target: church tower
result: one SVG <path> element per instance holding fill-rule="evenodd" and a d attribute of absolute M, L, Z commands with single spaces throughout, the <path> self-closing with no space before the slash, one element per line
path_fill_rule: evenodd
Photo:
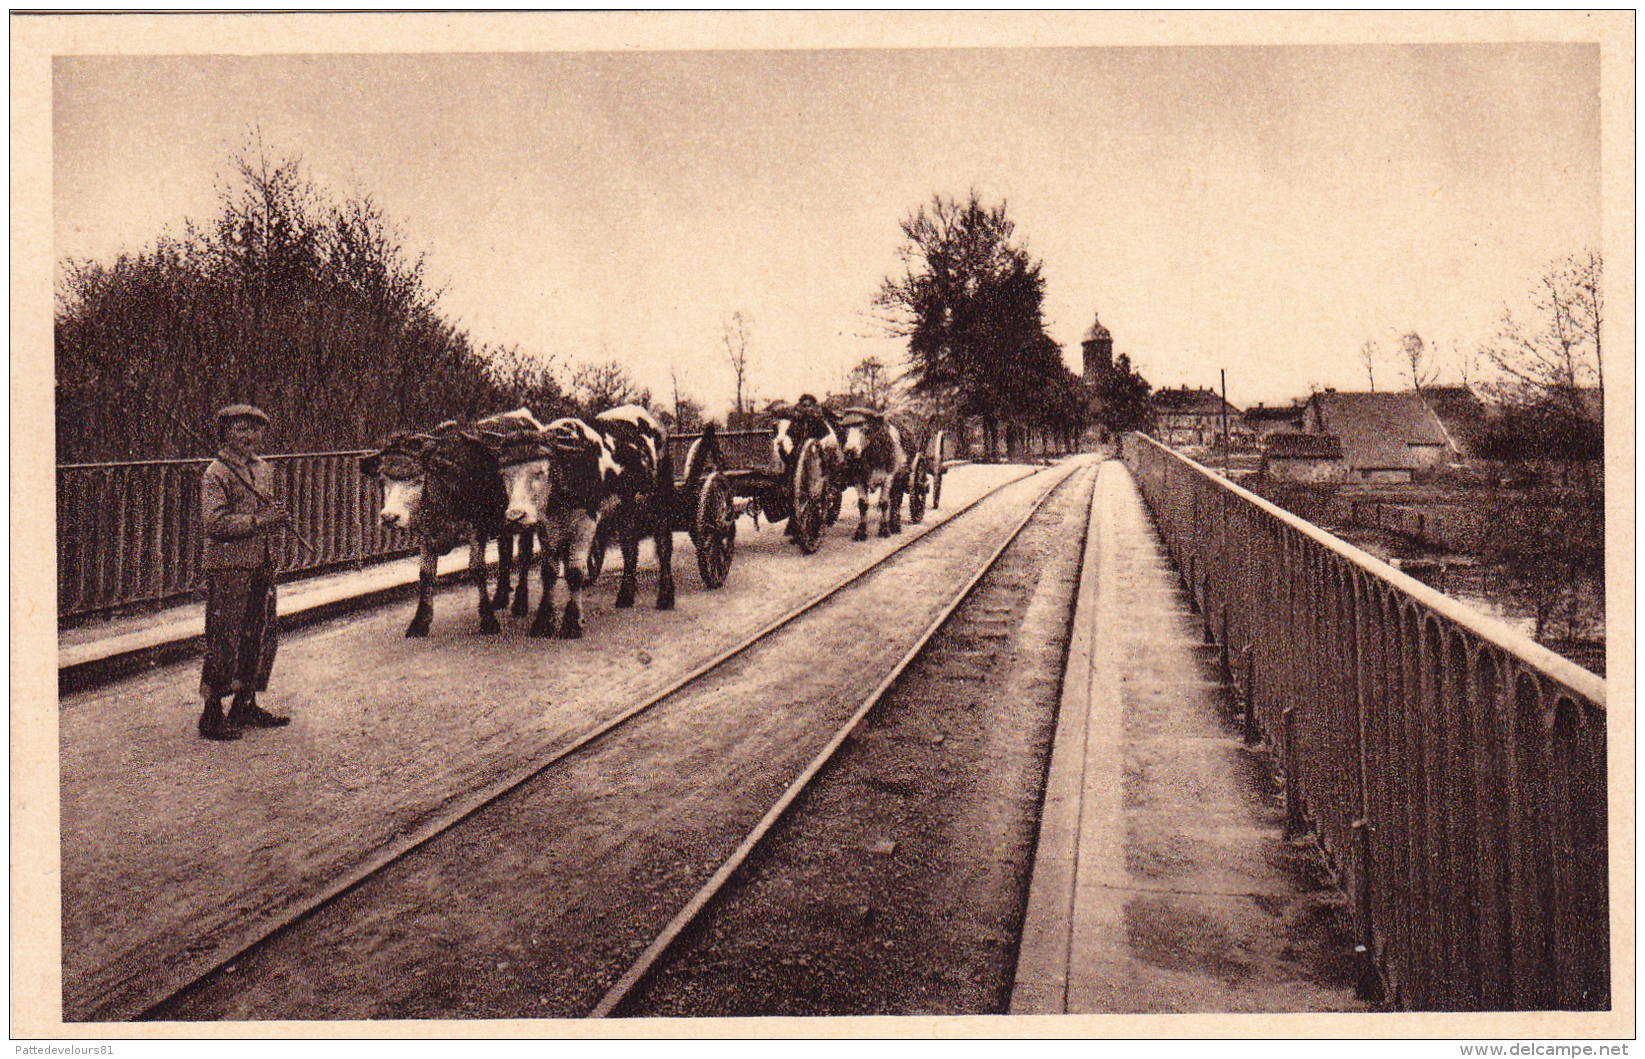
<path fill-rule="evenodd" d="M 1099 319 L 1094 315 L 1093 323 L 1081 344 L 1083 356 L 1083 374 L 1087 381 L 1094 382 L 1111 370 L 1113 366 L 1112 352 L 1113 342 L 1110 332 L 1101 324 Z"/>

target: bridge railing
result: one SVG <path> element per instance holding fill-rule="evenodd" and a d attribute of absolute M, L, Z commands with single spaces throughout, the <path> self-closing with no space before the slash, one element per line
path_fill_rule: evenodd
<path fill-rule="evenodd" d="M 1605 681 L 1518 634 L 1139 434 L 1126 437 L 1125 456 L 1244 707 L 1247 741 L 1267 740 L 1285 774 L 1288 830 L 1312 829 L 1340 875 L 1364 952 L 1398 1007 L 1428 1010 L 1606 1009 L 1610 1003 Z"/>
<path fill-rule="evenodd" d="M 59 465 L 56 478 L 58 610 L 60 624 L 130 606 L 184 599 L 203 584 L 199 484 L 207 459 Z M 277 574 L 287 575 L 406 554 L 414 545 L 406 531 L 387 531 L 379 524 L 380 489 L 358 472 L 359 451 L 268 456 L 275 475 L 275 492 L 291 510 L 293 527 L 316 548 L 312 555 L 283 531 L 273 535 Z"/>

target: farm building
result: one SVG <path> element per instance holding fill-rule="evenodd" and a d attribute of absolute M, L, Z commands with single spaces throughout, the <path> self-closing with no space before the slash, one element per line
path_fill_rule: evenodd
<path fill-rule="evenodd" d="M 1328 390 L 1312 395 L 1305 407 L 1303 433 L 1335 435 L 1340 441 L 1346 481 L 1393 483 L 1407 482 L 1449 464 L 1457 452 L 1439 419 L 1417 392 L 1347 393 Z"/>
<path fill-rule="evenodd" d="M 1478 447 L 1490 428 L 1491 410 L 1469 386 L 1426 386 L 1422 391 L 1422 396 L 1441 424 L 1460 459 L 1467 460 L 1476 456 Z"/>
<path fill-rule="evenodd" d="M 1274 432 L 1264 439 L 1259 476 L 1268 479 L 1316 484 L 1341 482 L 1344 473 L 1343 454 L 1340 439 L 1334 435 Z"/>
<path fill-rule="evenodd" d="M 1271 435 L 1282 432 L 1296 433 L 1302 430 L 1305 407 L 1301 400 L 1288 405 L 1266 406 L 1260 403 L 1247 409 L 1243 414 L 1244 423 L 1259 447 Z"/>
<path fill-rule="evenodd" d="M 1174 447 L 1189 446 L 1210 447 L 1217 446 L 1225 428 L 1229 433 L 1231 447 L 1248 448 L 1253 440 L 1239 410 L 1226 402 L 1210 388 L 1193 389 L 1183 388 L 1158 390 L 1152 398 L 1156 426 L 1155 435 L 1162 443 Z"/>

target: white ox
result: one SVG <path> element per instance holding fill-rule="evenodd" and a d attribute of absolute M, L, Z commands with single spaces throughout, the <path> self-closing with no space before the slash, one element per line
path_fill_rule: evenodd
<path fill-rule="evenodd" d="M 507 500 L 505 520 L 520 531 L 535 528 L 542 551 L 543 594 L 530 633 L 533 637 L 555 635 L 553 589 L 563 569 L 568 595 L 558 633 L 563 639 L 581 637 L 580 592 L 586 579 L 589 550 L 601 519 L 612 518 L 624 557 L 624 569 L 615 604 L 624 608 L 634 603 L 639 538 L 653 534 L 660 568 L 657 609 L 670 609 L 674 602 L 671 529 L 673 480 L 665 432 L 643 408 L 626 405 L 600 414 L 592 423 L 573 416 L 555 420 L 539 433 L 536 447 L 503 455 L 501 471 Z"/>
<path fill-rule="evenodd" d="M 840 419 L 846 485 L 855 489 L 858 498 L 859 524 L 853 539 L 861 542 L 868 537 L 866 522 L 870 493 L 876 495 L 879 514 L 878 536 L 885 537 L 901 532 L 900 508 L 909 464 L 900 429 L 883 414 L 870 409 L 854 408 L 846 411 Z"/>

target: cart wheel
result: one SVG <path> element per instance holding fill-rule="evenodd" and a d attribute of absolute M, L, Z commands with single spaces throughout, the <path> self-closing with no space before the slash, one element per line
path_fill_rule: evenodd
<path fill-rule="evenodd" d="M 723 585 L 733 558 L 736 532 L 735 515 L 730 487 L 721 473 L 713 472 L 704 477 L 699 488 L 691 536 L 696 549 L 699 569 L 706 588 L 717 589 Z"/>
<path fill-rule="evenodd" d="M 923 521 L 926 505 L 926 491 L 928 487 L 928 477 L 925 456 L 921 454 L 915 456 L 909 475 L 908 494 L 909 518 L 910 524 L 919 524 Z"/>
<path fill-rule="evenodd" d="M 944 462 L 945 432 L 940 431 L 936 434 L 933 444 L 931 507 L 935 509 L 940 508 L 940 501 L 942 485 L 944 474 Z"/>
<path fill-rule="evenodd" d="M 813 438 L 805 442 L 795 462 L 792 477 L 792 513 L 790 517 L 793 536 L 804 554 L 812 554 L 818 549 L 821 538 L 827 485 L 822 465 L 821 452 Z"/>

